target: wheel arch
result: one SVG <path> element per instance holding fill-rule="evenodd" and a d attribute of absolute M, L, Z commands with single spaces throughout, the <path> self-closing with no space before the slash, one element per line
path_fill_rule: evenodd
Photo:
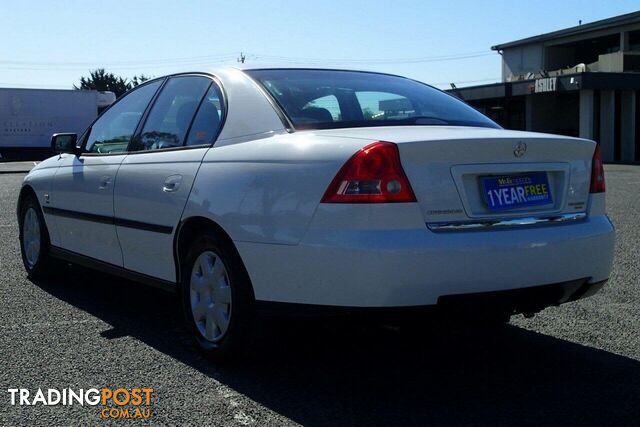
<path fill-rule="evenodd" d="M 37 201 L 37 195 L 34 189 L 30 185 L 26 184 L 22 186 L 19 194 L 18 199 L 16 206 L 16 213 L 18 221 L 19 226 L 21 227 L 21 223 L 22 219 L 20 213 L 21 215 L 21 207 L 26 197 L 31 196 L 35 197 Z"/>
<path fill-rule="evenodd" d="M 250 278 L 243 261 L 233 241 L 227 232 L 216 222 L 208 218 L 200 216 L 193 216 L 181 221 L 176 231 L 174 239 L 174 256 L 176 267 L 176 283 L 180 286 L 182 274 L 182 265 L 188 251 L 190 244 L 202 230 L 208 230 L 212 232 L 233 251 L 234 255 L 240 261 L 240 265 L 249 281 L 251 296 L 255 300 L 255 295 Z"/>

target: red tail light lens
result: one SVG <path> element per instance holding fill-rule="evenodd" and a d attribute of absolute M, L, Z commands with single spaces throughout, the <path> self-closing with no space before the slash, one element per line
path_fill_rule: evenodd
<path fill-rule="evenodd" d="M 597 144 L 595 150 L 593 157 L 592 163 L 591 176 L 590 193 L 601 193 L 605 192 L 605 180 L 604 171 L 600 147 L 600 144 Z"/>
<path fill-rule="evenodd" d="M 368 145 L 353 155 L 338 172 L 326 191 L 322 199 L 322 203 L 379 203 L 416 202 L 416 198 L 401 165 L 397 144 L 382 141 Z"/>

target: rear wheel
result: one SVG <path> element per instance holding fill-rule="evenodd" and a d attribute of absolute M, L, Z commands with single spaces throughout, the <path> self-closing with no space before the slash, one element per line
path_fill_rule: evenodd
<path fill-rule="evenodd" d="M 230 245 L 219 240 L 214 233 L 206 232 L 191 245 L 185 260 L 181 285 L 181 299 L 186 325 L 193 337 L 197 348 L 207 356 L 216 360 L 223 360 L 241 350 L 246 344 L 252 318 L 252 300 L 250 282 L 239 257 Z"/>
<path fill-rule="evenodd" d="M 29 278 L 43 278 L 54 275 L 58 270 L 59 262 L 51 258 L 50 253 L 50 241 L 48 232 L 39 203 L 34 195 L 29 195 L 25 197 L 20 209 L 20 244 L 23 263 Z"/>

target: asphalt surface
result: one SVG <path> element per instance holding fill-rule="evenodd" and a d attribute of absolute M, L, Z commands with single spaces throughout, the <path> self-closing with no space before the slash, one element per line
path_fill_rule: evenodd
<path fill-rule="evenodd" d="M 231 366 L 217 366 L 201 358 L 190 346 L 175 309 L 175 299 L 168 293 L 75 267 L 59 280 L 33 283 L 27 280 L 20 261 L 14 205 L 23 174 L 0 175 L 0 425 L 103 424 L 97 406 L 10 406 L 7 388 L 54 388 L 151 387 L 155 389 L 150 424 L 258 425 L 638 425 L 640 418 L 640 228 L 640 166 L 607 166 L 607 196 L 609 212 L 617 230 L 616 259 L 610 283 L 593 298 L 546 310 L 533 319 L 513 318 L 509 325 L 491 332 L 448 330 L 410 331 L 332 322 L 266 322 L 252 353 Z"/>

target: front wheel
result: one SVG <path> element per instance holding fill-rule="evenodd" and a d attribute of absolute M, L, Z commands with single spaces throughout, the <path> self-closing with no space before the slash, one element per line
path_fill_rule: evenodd
<path fill-rule="evenodd" d="M 213 233 L 206 233 L 192 244 L 186 257 L 182 276 L 181 289 L 182 306 L 187 327 L 193 336 L 197 348 L 207 356 L 216 360 L 225 359 L 239 351 L 246 344 L 252 317 L 252 301 L 251 286 L 247 275 L 237 254 L 230 245 L 219 241 Z"/>
<path fill-rule="evenodd" d="M 23 263 L 29 278 L 42 278 L 53 275 L 57 271 L 58 263 L 50 255 L 50 242 L 48 232 L 40 206 L 34 195 L 28 195 L 20 207 L 20 219 L 19 223 L 20 229 L 20 246 Z"/>

